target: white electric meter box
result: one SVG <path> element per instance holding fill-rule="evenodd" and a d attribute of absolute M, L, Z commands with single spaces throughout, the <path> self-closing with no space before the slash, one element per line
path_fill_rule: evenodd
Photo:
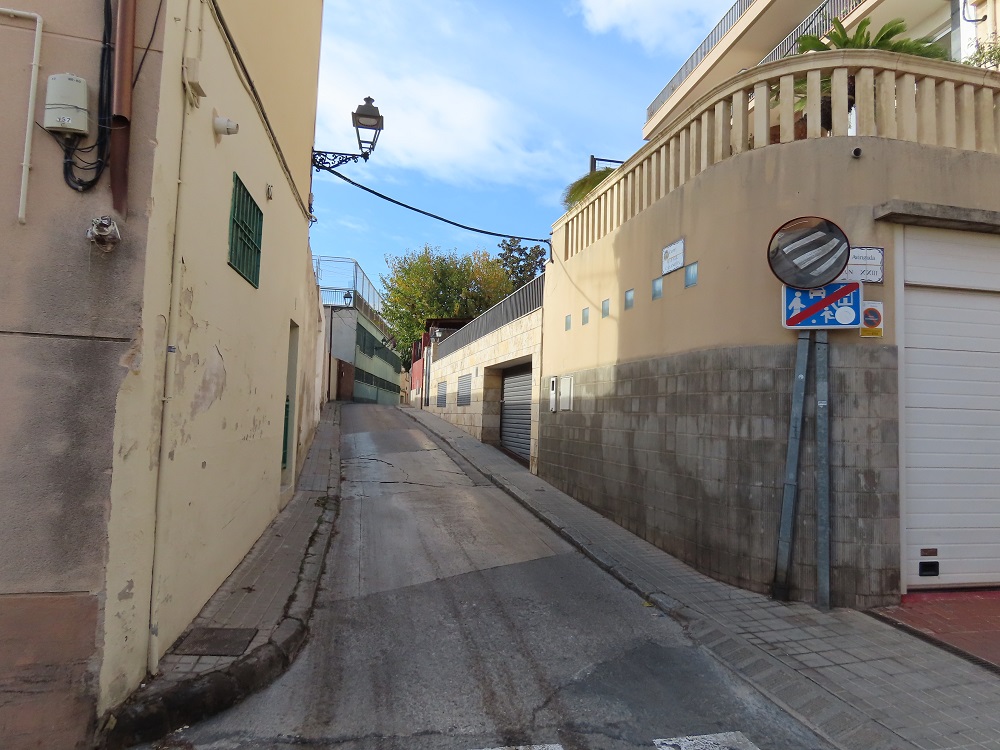
<path fill-rule="evenodd" d="M 49 77 L 46 95 L 43 127 L 51 132 L 85 136 L 89 135 L 88 100 L 88 89 L 86 80 L 72 74 L 54 74 Z"/>

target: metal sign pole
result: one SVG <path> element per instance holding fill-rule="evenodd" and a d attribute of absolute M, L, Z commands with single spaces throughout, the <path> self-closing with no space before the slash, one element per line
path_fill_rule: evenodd
<path fill-rule="evenodd" d="M 816 340 L 817 422 L 816 426 L 817 458 L 817 605 L 820 609 L 829 610 L 830 606 L 831 545 L 830 538 L 831 505 L 830 488 L 830 421 L 829 398 L 829 351 L 827 330 L 817 331 Z"/>
<path fill-rule="evenodd" d="M 790 590 L 789 577 L 792 561 L 792 544 L 795 510 L 798 488 L 799 463 L 807 372 L 811 339 L 811 331 L 801 331 L 799 335 L 796 358 L 795 380 L 793 388 L 792 408 L 789 426 L 785 476 L 774 582 L 772 586 L 773 598 L 788 601 Z"/>

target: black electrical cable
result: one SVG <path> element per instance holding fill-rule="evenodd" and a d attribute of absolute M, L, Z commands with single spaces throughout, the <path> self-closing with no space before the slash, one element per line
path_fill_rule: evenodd
<path fill-rule="evenodd" d="M 81 136 L 77 135 L 69 135 L 62 141 L 64 154 L 63 167 L 64 179 L 67 185 L 76 191 L 83 192 L 91 189 L 97 184 L 108 163 L 110 152 L 110 136 L 112 117 L 113 75 L 113 45 L 112 41 L 113 17 L 111 0 L 105 0 L 104 11 L 104 27 L 100 63 L 96 142 L 90 146 L 80 149 Z M 77 163 L 76 158 L 79 153 L 89 153 L 96 148 L 96 159 L 92 162 Z M 92 176 L 86 179 L 77 176 L 76 170 L 93 172 Z"/>
<path fill-rule="evenodd" d="M 135 74 L 132 84 L 132 88 L 134 89 L 136 85 L 143 66 L 154 39 L 156 30 L 161 12 L 163 7 L 163 0 L 160 0 L 157 9 L 151 34 Z"/>
<path fill-rule="evenodd" d="M 360 184 L 334 170 L 330 169 L 328 171 L 346 182 L 393 204 L 463 229 L 482 234 L 496 237 L 523 240 L 531 242 L 543 242 L 551 246 L 551 240 L 538 238 L 525 237 L 493 232 L 476 228 L 456 222 L 401 202 Z"/>

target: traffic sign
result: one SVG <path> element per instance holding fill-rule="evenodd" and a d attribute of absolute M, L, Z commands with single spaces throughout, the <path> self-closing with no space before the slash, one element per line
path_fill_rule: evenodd
<path fill-rule="evenodd" d="M 782 286 L 782 315 L 783 327 L 791 329 L 848 329 L 861 327 L 862 315 L 862 293 L 861 284 L 857 282 L 837 282 L 814 289 L 803 289 L 787 286 Z"/>
<path fill-rule="evenodd" d="M 877 302 L 865 301 L 862 306 L 862 324 L 860 332 L 862 337 L 882 337 L 884 321 L 883 306 L 883 302 Z"/>

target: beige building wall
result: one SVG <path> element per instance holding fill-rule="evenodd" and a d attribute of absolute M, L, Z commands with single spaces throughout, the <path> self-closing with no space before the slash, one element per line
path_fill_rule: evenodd
<path fill-rule="evenodd" d="M 64 185 L 62 147 L 33 123 L 25 224 L 17 221 L 36 23 L 4 15 L 0 20 L 0 60 L 4 65 L 0 98 L 0 230 L 5 272 L 0 277 L 0 468 L 0 502 L 5 518 L 0 534 L 0 683 L 31 688 L 11 691 L 0 709 L 0 744 L 6 748 L 75 746 L 93 727 L 96 715 L 98 673 L 104 650 L 121 648 L 104 640 L 106 601 L 130 595 L 124 582 L 109 598 L 105 585 L 113 465 L 116 461 L 114 433 L 119 391 L 155 337 L 155 325 L 143 330 L 142 317 L 153 154 L 145 145 L 155 140 L 162 39 L 157 33 L 135 88 L 130 169 L 131 214 L 117 217 L 123 240 L 112 252 L 102 252 L 84 237 L 92 219 L 113 213 L 107 175 L 91 192 L 79 193 Z M 87 79 L 91 117 L 96 116 L 103 19 L 99 4 L 58 0 L 31 0 L 11 4 L 44 19 L 37 98 L 31 121 L 43 122 L 48 75 L 70 72 Z M 124 504 L 141 517 L 148 506 L 152 488 L 148 445 L 132 449 L 148 463 Z M 153 27 L 156 7 L 140 2 L 135 23 L 144 48 Z M 149 387 L 138 397 L 147 399 L 141 420 L 149 423 L 158 395 Z M 137 567 L 141 568 L 149 548 L 135 549 Z"/>
<path fill-rule="evenodd" d="M 240 53 L 250 72 L 256 89 L 266 103 L 267 116 L 281 144 L 312 144 L 314 140 L 319 64 L 316 41 L 322 21 L 322 0 L 299 0 L 279 4 L 269 0 L 218 0 L 226 22 L 235 37 L 240 41 Z M 307 201 L 311 187 L 311 150 L 293 149 L 286 146 L 282 149 L 300 195 Z M 284 39 L 305 41 L 302 45 L 284 43 Z"/>
<path fill-rule="evenodd" d="M 553 227 L 554 262 L 546 273 L 543 377 L 573 376 L 573 409 L 540 416 L 539 475 L 636 533 L 717 578 L 765 592 L 774 573 L 775 546 L 797 333 L 782 328 L 780 286 L 769 270 L 765 253 L 773 231 L 797 216 L 821 215 L 841 225 L 854 245 L 885 247 L 885 283 L 865 285 L 864 300 L 885 303 L 885 337 L 861 338 L 857 330 L 831 332 L 834 604 L 863 608 L 897 600 L 900 590 L 899 413 L 897 346 L 898 224 L 876 218 L 878 208 L 894 200 L 913 205 L 908 221 L 952 216 L 952 225 L 983 232 L 968 216 L 996 211 L 992 187 L 1000 176 L 1000 158 L 994 147 L 994 109 L 973 121 L 965 67 L 934 63 L 926 72 L 942 82 L 937 102 L 944 108 L 950 90 L 965 90 L 957 119 L 942 119 L 936 135 L 899 104 L 898 137 L 818 137 L 705 158 L 703 127 L 712 122 L 695 109 L 672 125 L 682 147 L 655 140 L 624 165 L 605 202 L 596 194 Z M 810 384 L 792 589 L 794 597 L 810 601 L 815 594 L 814 410 L 815 396 Z M 698 265 L 697 285 L 685 288 L 683 268 L 663 277 L 663 298 L 652 300 L 652 281 L 661 275 L 662 249 L 683 238 L 686 266 Z M 679 160 L 682 179 L 659 159 L 666 153 Z M 624 294 L 634 288 L 635 307 L 624 310 Z M 602 300 L 610 300 L 610 316 L 600 318 Z M 582 308 L 590 307 L 590 324 L 580 325 Z M 701 104 L 713 113 L 715 102 L 708 96 Z M 901 71 L 900 101 L 908 84 Z M 927 113 L 934 98 L 923 98 Z"/>
<path fill-rule="evenodd" d="M 543 393 L 540 384 L 541 373 L 542 309 L 538 309 L 511 322 L 441 359 L 437 359 L 437 345 L 434 345 L 430 371 L 430 405 L 423 408 L 435 413 L 464 430 L 483 442 L 494 445 L 500 445 L 500 404 L 503 370 L 530 362 L 532 366 L 532 411 L 530 465 L 532 472 L 537 472 L 538 411 L 541 397 L 547 398 L 547 389 Z M 467 406 L 457 406 L 458 378 L 464 375 L 472 375 L 471 404 Z M 442 382 L 447 382 L 447 407 L 437 407 L 438 384 Z"/>
<path fill-rule="evenodd" d="M 35 25 L 33 19 L 0 18 L 0 56 L 8 72 L 0 83 L 0 229 L 4 236 L 5 272 L 0 278 L 0 358 L 5 386 L 0 392 L 0 497 L 7 517 L 0 539 L 0 681 L 33 686 L 0 708 L 0 744 L 7 748 L 86 744 L 99 713 L 121 701 L 136 687 L 287 500 L 317 423 L 322 394 L 316 372 L 323 320 L 308 245 L 308 200 L 321 15 L 319 0 L 282 10 L 282 24 L 260 3 L 225 3 L 225 25 L 209 0 L 167 0 L 134 91 L 129 170 L 129 214 L 114 215 L 107 176 L 90 192 L 78 193 L 62 183 L 62 148 L 34 126 L 25 223 L 17 221 Z M 68 71 L 88 79 L 92 117 L 96 110 L 102 15 L 97 6 L 64 0 L 30 0 L 28 9 L 45 19 L 34 121 L 43 120 L 47 76 Z M 232 173 L 238 173 L 265 216 L 260 285 L 256 290 L 227 265 Z M 110 214 L 118 221 L 123 242 L 107 253 L 95 247 L 84 236 L 93 218 Z M 203 100 L 186 102 L 182 70 L 184 57 L 199 58 Z M 136 66 L 154 27 L 156 4 L 138 3 Z M 284 402 L 291 395 L 293 427 L 288 468 L 281 468 Z M 240 122 L 239 135 L 216 137 L 211 122 L 217 114 Z M 243 76 L 224 37 L 228 26 L 251 72 Z"/>
<path fill-rule="evenodd" d="M 119 394 L 107 581 L 106 642 L 101 684 L 101 708 L 120 702 L 177 638 L 287 500 L 317 422 L 320 397 L 314 371 L 322 326 L 322 314 L 308 246 L 308 218 L 301 199 L 308 186 L 290 180 L 281 157 L 307 160 L 311 150 L 319 40 L 320 6 L 312 4 L 312 33 L 303 35 L 301 25 L 273 26 L 263 35 L 245 4 L 227 7 L 223 25 L 207 3 L 178 4 L 166 16 L 179 19 L 168 25 L 151 208 L 151 261 L 147 266 L 143 351 Z M 255 288 L 227 264 L 233 172 L 239 176 L 264 215 L 259 289 Z M 257 102 L 235 63 L 224 33 L 228 26 L 249 66 L 262 46 L 313 61 L 280 94 L 261 85 Z M 182 59 L 200 56 L 200 82 L 207 95 L 196 107 L 185 99 L 181 76 Z M 287 470 L 281 464 L 285 395 L 291 396 L 292 432 Z M 310 125 L 268 132 L 272 109 Z M 238 135 L 215 136 L 211 122 L 218 114 L 240 123 Z M 148 397 L 166 391 L 161 425 L 159 400 Z"/>

